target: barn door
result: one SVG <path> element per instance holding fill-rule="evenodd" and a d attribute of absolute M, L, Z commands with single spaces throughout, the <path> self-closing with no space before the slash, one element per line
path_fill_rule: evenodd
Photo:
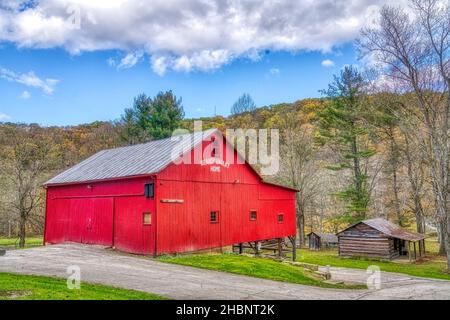
<path fill-rule="evenodd" d="M 142 197 L 123 197 L 115 199 L 114 214 L 114 247 L 122 251 L 143 254 L 152 254 L 154 251 L 154 230 L 155 216 L 154 201 Z"/>
<path fill-rule="evenodd" d="M 92 201 L 90 210 L 86 210 L 85 225 L 85 229 L 83 243 L 92 244 L 98 244 L 108 246 L 112 246 L 113 230 L 113 198 L 100 198 L 94 199 Z"/>
<path fill-rule="evenodd" d="M 113 210 L 113 198 L 83 198 L 81 199 L 70 199 L 70 208 L 69 213 L 70 215 L 67 235 L 69 241 L 91 244 L 96 244 L 108 246 L 112 246 Z"/>

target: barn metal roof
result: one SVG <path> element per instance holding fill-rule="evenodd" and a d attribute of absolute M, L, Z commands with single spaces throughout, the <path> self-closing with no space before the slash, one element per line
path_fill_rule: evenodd
<path fill-rule="evenodd" d="M 308 236 L 314 233 L 315 234 L 320 237 L 323 241 L 330 243 L 336 243 L 338 242 L 338 238 L 335 234 L 329 233 L 323 233 L 315 232 L 311 232 Z"/>
<path fill-rule="evenodd" d="M 385 219 L 381 218 L 376 218 L 372 219 L 364 220 L 358 223 L 351 226 L 340 232 L 340 233 L 360 223 L 363 223 L 391 237 L 404 240 L 411 241 L 417 241 L 425 239 L 426 237 L 425 235 L 414 232 L 408 231 L 393 223 Z"/>
<path fill-rule="evenodd" d="M 152 141 L 147 143 L 118 148 L 100 151 L 87 159 L 47 181 L 44 185 L 61 184 L 83 182 L 126 177 L 157 173 L 173 162 L 172 155 L 180 155 L 187 150 L 192 149 L 204 139 L 208 138 L 211 134 L 217 131 L 221 132 L 216 129 L 210 129 L 205 131 L 192 133 L 164 139 Z"/>

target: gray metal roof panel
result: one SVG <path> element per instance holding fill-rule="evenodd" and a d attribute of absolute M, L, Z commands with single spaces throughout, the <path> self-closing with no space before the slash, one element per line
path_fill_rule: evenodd
<path fill-rule="evenodd" d="M 361 221 L 371 227 L 383 233 L 392 237 L 404 240 L 413 241 L 418 241 L 426 238 L 426 236 L 422 234 L 417 233 L 406 230 L 395 224 L 385 219 L 381 218 L 372 219 Z"/>
<path fill-rule="evenodd" d="M 362 223 L 367 225 L 374 229 L 391 237 L 404 240 L 411 241 L 417 241 L 425 239 L 426 235 L 406 230 L 399 226 L 385 219 L 381 218 L 376 218 L 372 219 L 368 219 L 351 225 L 338 233 L 336 234 L 338 235 L 351 228 Z"/>
<path fill-rule="evenodd" d="M 180 155 L 184 152 L 193 148 L 202 141 L 218 130 L 216 129 L 212 129 L 202 132 L 197 132 L 178 136 L 178 139 L 175 137 L 152 141 L 147 143 L 106 150 L 101 151 L 72 167 L 59 174 L 45 183 L 44 185 L 75 183 L 124 177 L 150 174 L 159 172 L 173 162 L 172 155 L 175 154 Z M 183 139 L 180 142 L 176 140 Z"/>

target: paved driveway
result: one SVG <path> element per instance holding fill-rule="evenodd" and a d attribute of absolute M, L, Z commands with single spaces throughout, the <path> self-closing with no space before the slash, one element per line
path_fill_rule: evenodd
<path fill-rule="evenodd" d="M 163 263 L 147 258 L 123 254 L 102 247 L 73 244 L 62 244 L 29 249 L 8 251 L 6 255 L 0 258 L 0 272 L 13 272 L 17 273 L 66 277 L 66 271 L 68 266 L 76 265 L 80 267 L 82 281 L 99 283 L 155 293 L 174 299 L 326 299 L 450 299 L 450 281 L 429 280 L 394 274 L 382 273 L 382 287 L 378 290 L 355 290 L 327 289 L 293 284 L 267 280 Z M 342 279 L 365 283 L 367 276 L 365 270 L 331 268 L 332 277 L 337 280 Z"/>

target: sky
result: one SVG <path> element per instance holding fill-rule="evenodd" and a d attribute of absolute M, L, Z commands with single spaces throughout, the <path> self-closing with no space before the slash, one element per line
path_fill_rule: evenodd
<path fill-rule="evenodd" d="M 300 1 L 212 0 L 97 0 L 0 0 L 0 121 L 35 123 L 43 125 L 72 125 L 102 120 L 119 119 L 124 109 L 131 106 L 136 95 L 143 93 L 154 97 L 159 91 L 171 90 L 182 99 L 187 118 L 229 114 L 233 102 L 243 93 L 250 93 L 258 107 L 320 96 L 319 90 L 324 89 L 344 65 L 360 65 L 353 43 L 361 28 L 376 21 L 377 13 L 384 2 L 375 0 L 304 0 Z"/>

